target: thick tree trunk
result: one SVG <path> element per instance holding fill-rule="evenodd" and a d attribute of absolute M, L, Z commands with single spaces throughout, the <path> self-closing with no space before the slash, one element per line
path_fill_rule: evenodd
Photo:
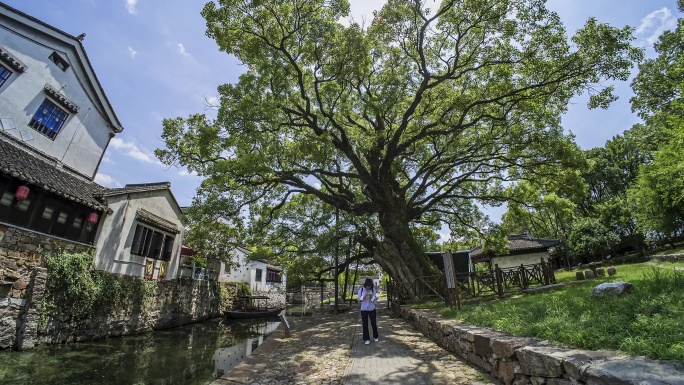
<path fill-rule="evenodd" d="M 412 283 L 417 281 L 419 277 L 434 276 L 441 274 L 440 270 L 429 260 L 410 230 L 406 216 L 401 209 L 387 210 L 379 216 L 384 235 L 383 241 L 374 248 L 374 260 L 396 281 L 404 283 Z M 421 286 L 419 290 L 425 290 Z"/>

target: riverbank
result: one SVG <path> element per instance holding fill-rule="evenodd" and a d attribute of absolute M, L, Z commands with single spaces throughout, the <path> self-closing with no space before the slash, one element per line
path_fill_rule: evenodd
<path fill-rule="evenodd" d="M 423 378 L 426 384 L 494 384 L 498 383 L 487 374 L 476 369 L 427 339 L 402 319 L 391 318 L 383 302 L 378 311 L 378 321 L 380 341 L 367 346 L 361 342 L 361 329 L 358 312 L 353 310 L 342 314 L 331 314 L 317 309 L 311 317 L 288 317 L 292 330 L 290 338 L 285 338 L 281 331 L 275 333 L 247 359 L 211 385 L 256 384 L 262 385 L 279 384 L 353 384 L 357 383 L 372 384 L 382 380 L 375 375 L 382 371 L 405 373 Z"/>

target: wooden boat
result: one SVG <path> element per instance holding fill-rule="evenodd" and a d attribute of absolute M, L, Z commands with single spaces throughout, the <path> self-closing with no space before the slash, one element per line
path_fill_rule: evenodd
<path fill-rule="evenodd" d="M 260 318 L 269 317 L 276 317 L 284 309 L 279 307 L 268 307 L 267 301 L 271 298 L 265 296 L 241 296 L 238 297 L 241 301 L 240 309 L 224 311 L 224 315 L 229 318 L 238 319 Z"/>

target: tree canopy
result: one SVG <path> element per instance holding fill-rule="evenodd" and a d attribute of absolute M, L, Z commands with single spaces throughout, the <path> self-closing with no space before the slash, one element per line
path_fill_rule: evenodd
<path fill-rule="evenodd" d="M 476 202 L 495 204 L 508 199 L 505 183 L 556 174 L 558 167 L 575 161 L 576 144 L 560 128 L 560 117 L 567 109 L 568 102 L 579 93 L 590 93 L 590 107 L 605 107 L 616 98 L 606 80 L 626 80 L 633 62 L 641 59 L 641 50 L 631 47 L 631 27 L 618 29 L 591 19 L 569 39 L 558 15 L 546 8 L 543 0 L 447 0 L 440 2 L 409 0 L 389 0 L 367 25 L 339 23 L 350 11 L 346 0 L 220 0 L 208 3 L 201 12 L 207 21 L 207 35 L 215 40 L 221 50 L 236 57 L 247 69 L 236 84 L 220 85 L 221 103 L 215 121 L 200 115 L 165 120 L 163 137 L 168 148 L 156 152 L 165 164 L 181 164 L 205 177 L 198 201 L 218 200 L 236 216 L 246 207 L 253 216 L 274 219 L 295 195 L 308 195 L 380 230 L 376 238 L 373 231 L 358 231 L 363 245 L 393 278 L 412 281 L 432 268 L 412 230 L 412 225 L 468 224 L 477 209 Z"/>

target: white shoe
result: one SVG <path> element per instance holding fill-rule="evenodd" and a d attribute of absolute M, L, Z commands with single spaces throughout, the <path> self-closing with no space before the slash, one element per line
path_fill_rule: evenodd
<path fill-rule="evenodd" d="M 374 341 L 377 342 L 380 340 L 378 338 L 374 338 Z"/>
<path fill-rule="evenodd" d="M 366 345 L 370 344 L 370 340 L 366 340 L 365 343 Z"/>

